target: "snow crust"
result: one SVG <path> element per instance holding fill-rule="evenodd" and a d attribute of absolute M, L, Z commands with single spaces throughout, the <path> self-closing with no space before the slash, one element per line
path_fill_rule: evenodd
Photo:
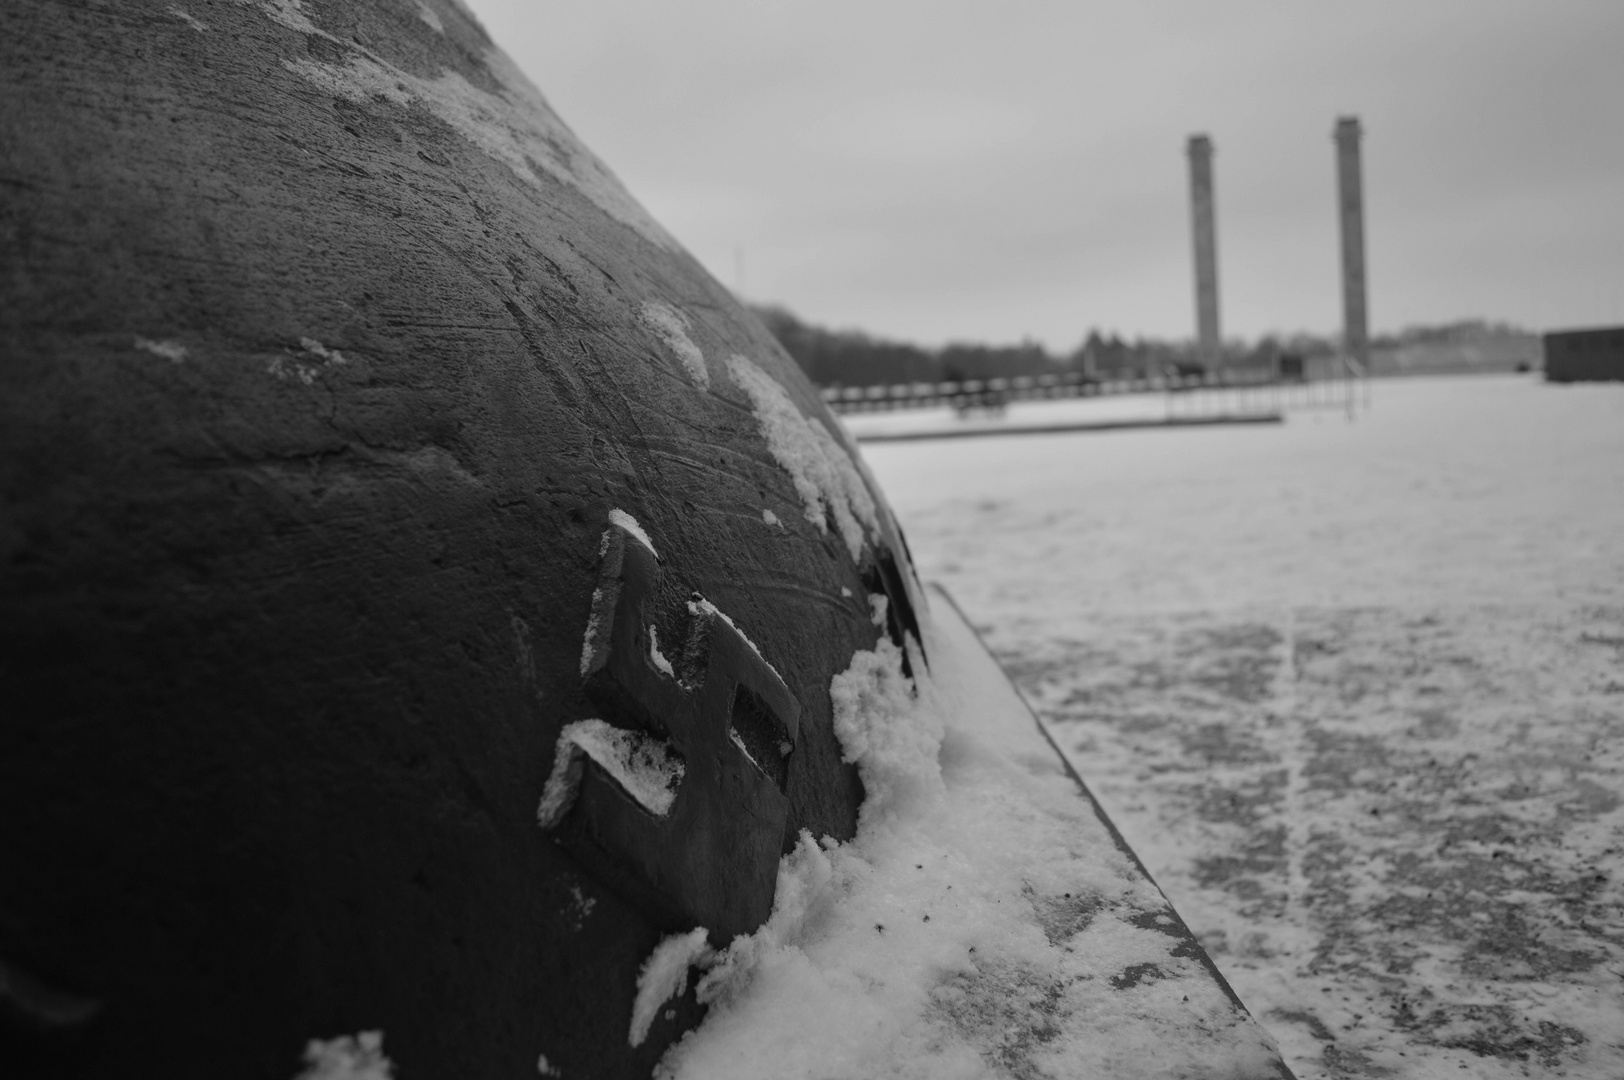
<path fill-rule="evenodd" d="M 628 1037 L 629 1044 L 634 1047 L 642 1044 L 661 1006 L 682 993 L 686 986 L 690 966 L 709 960 L 713 954 L 707 939 L 708 931 L 701 926 L 683 934 L 672 934 L 663 939 L 644 963 L 640 972 Z"/>
<path fill-rule="evenodd" d="M 652 554 L 659 559 L 658 553 L 650 537 L 633 516 L 621 509 L 615 508 L 609 511 L 608 520 L 613 525 L 617 525 L 628 532 Z"/>
<path fill-rule="evenodd" d="M 628 192 L 610 170 L 582 144 L 510 58 L 498 48 L 489 49 L 482 59 L 504 91 L 494 94 L 473 86 L 462 74 L 448 69 L 432 80 L 408 73 L 370 50 L 320 29 L 304 10 L 301 0 L 265 0 L 259 7 L 272 20 L 295 31 L 323 37 L 349 54 L 344 62 L 334 63 L 303 57 L 281 60 L 284 67 L 332 94 L 358 102 L 380 97 L 403 107 L 421 107 L 442 120 L 484 153 L 504 165 L 526 184 L 542 187 L 540 172 L 575 189 L 611 217 L 628 226 L 661 249 L 676 251 L 681 247 Z"/>
<path fill-rule="evenodd" d="M 884 638 L 831 681 L 836 730 L 847 759 L 857 764 L 866 793 L 856 837 L 845 845 L 803 833 L 780 867 L 774 911 L 760 931 L 733 941 L 699 983 L 698 996 L 712 1007 L 705 1023 L 669 1050 L 656 1074 L 663 1077 L 885 1077 L 1266 1075 L 1273 1050 L 1268 1035 L 1237 1011 L 1193 959 L 1173 955 L 1177 942 L 1153 927 L 1164 900 L 1115 844 L 993 662 L 947 604 L 944 616 L 924 624 L 932 667 L 916 683 L 902 674 L 903 650 Z M 910 638 L 912 671 L 927 670 Z"/>
<path fill-rule="evenodd" d="M 382 1033 L 378 1031 L 363 1031 L 354 1036 L 341 1036 L 328 1040 L 310 1040 L 304 1053 L 306 1067 L 295 1080 L 393 1080 L 392 1064 L 382 1051 Z"/>
<path fill-rule="evenodd" d="M 556 747 L 554 764 L 538 807 L 537 822 L 544 828 L 551 828 L 565 817 L 579 790 L 583 756 L 591 759 L 611 775 L 644 809 L 657 816 L 665 816 L 671 809 L 686 768 L 681 758 L 666 743 L 650 734 L 617 728 L 599 719 L 587 719 L 566 725 L 561 732 Z"/>
<path fill-rule="evenodd" d="M 642 321 L 656 332 L 682 363 L 696 383 L 703 388 L 709 388 L 710 377 L 703 353 L 687 334 L 692 324 L 687 315 L 679 309 L 661 300 L 649 300 L 644 302 L 640 310 Z"/>
<path fill-rule="evenodd" d="M 735 354 L 727 362 L 730 375 L 751 400 L 758 426 L 775 460 L 790 476 L 803 502 L 805 518 L 826 533 L 831 517 L 854 562 L 858 561 L 870 535 L 879 533 L 878 511 L 856 461 L 820 421 L 804 416 L 780 383 L 749 358 Z"/>

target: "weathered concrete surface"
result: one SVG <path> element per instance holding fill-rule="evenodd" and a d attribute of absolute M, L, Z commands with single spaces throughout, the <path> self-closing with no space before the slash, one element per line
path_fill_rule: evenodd
<path fill-rule="evenodd" d="M 1624 1074 L 1624 883 L 1616 873 L 1624 848 L 1624 609 L 1511 606 L 1418 610 L 1309 608 L 1224 617 L 1106 618 L 1087 639 L 1030 644 L 1004 659 L 1239 993 L 1277 1037 L 1300 1077 L 1609 1077 Z"/>

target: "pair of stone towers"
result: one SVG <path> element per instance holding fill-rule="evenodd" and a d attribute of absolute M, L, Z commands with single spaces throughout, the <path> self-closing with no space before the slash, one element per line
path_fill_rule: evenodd
<path fill-rule="evenodd" d="M 1360 140 L 1361 130 L 1357 117 L 1338 118 L 1335 132 L 1344 322 L 1344 351 L 1362 366 L 1368 364 L 1368 332 Z M 1203 134 L 1191 136 L 1187 145 L 1190 173 L 1198 350 L 1202 364 L 1210 371 L 1221 365 L 1221 352 L 1211 139 Z"/>

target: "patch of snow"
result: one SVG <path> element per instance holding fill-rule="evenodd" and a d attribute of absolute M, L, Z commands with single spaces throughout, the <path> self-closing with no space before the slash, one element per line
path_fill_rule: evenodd
<path fill-rule="evenodd" d="M 142 350 L 177 364 L 181 363 L 189 356 L 186 347 L 178 342 L 165 340 L 153 340 L 138 336 L 134 340 L 135 346 Z"/>
<path fill-rule="evenodd" d="M 421 105 L 487 155 L 507 166 L 521 181 L 540 187 L 538 169 L 581 193 L 598 208 L 665 250 L 678 251 L 681 247 L 630 194 L 608 168 L 584 146 L 552 110 L 548 102 L 505 53 L 492 47 L 483 59 L 504 92 L 491 93 L 474 86 L 461 73 L 447 69 L 437 79 L 420 78 L 397 67 L 370 50 L 322 31 L 304 14 L 300 0 L 271 0 L 259 6 L 275 21 L 294 30 L 323 37 L 351 54 L 340 64 L 302 57 L 282 60 L 283 67 L 335 95 L 358 103 L 377 96 L 402 106 Z"/>
<path fill-rule="evenodd" d="M 561 1078 L 563 1075 L 562 1071 L 551 1064 L 545 1054 L 538 1055 L 537 1066 L 537 1070 L 539 1074 L 545 1077 L 550 1077 Z"/>
<path fill-rule="evenodd" d="M 597 903 L 596 898 L 584 895 L 579 886 L 572 884 L 571 889 L 572 904 L 570 910 L 573 926 L 577 931 L 583 926 L 586 918 L 590 916 Z"/>
<path fill-rule="evenodd" d="M 595 587 L 593 592 L 589 617 L 583 637 L 583 643 L 580 664 L 580 674 L 584 678 L 590 674 L 597 651 L 599 635 L 602 630 L 602 609 L 604 598 L 602 587 Z"/>
<path fill-rule="evenodd" d="M 763 509 L 762 514 L 762 519 L 764 523 L 770 526 L 781 526 L 780 520 L 772 510 L 768 509 Z"/>
<path fill-rule="evenodd" d="M 821 422 L 803 415 L 783 386 L 763 369 L 744 356 L 736 354 L 728 359 L 729 373 L 751 401 L 757 424 L 774 458 L 789 475 L 804 505 L 806 518 L 822 531 L 828 531 L 827 519 L 832 517 L 853 561 L 858 562 L 870 535 L 879 533 L 878 511 L 874 500 L 854 459 Z"/>
<path fill-rule="evenodd" d="M 294 376 L 307 387 L 313 385 L 319 370 L 314 366 L 303 364 L 279 356 L 274 358 L 268 363 L 265 371 L 283 382 Z"/>
<path fill-rule="evenodd" d="M 552 828 L 564 818 L 578 793 L 584 757 L 598 763 L 642 808 L 659 817 L 669 813 L 686 769 L 681 757 L 665 742 L 650 734 L 618 728 L 596 718 L 567 724 L 560 733 L 555 752 L 555 761 L 538 807 L 537 821 L 544 828 Z"/>
<path fill-rule="evenodd" d="M 849 587 L 842 586 L 841 591 L 842 598 L 852 598 L 854 594 Z"/>
<path fill-rule="evenodd" d="M 424 0 L 416 0 L 416 6 L 419 19 L 438 33 L 444 33 L 444 25 L 438 14 L 433 11 Z"/>
<path fill-rule="evenodd" d="M 686 314 L 671 304 L 658 300 L 648 300 L 643 303 L 640 312 L 642 321 L 656 332 L 682 363 L 697 384 L 704 388 L 709 388 L 710 377 L 703 353 L 687 334 L 692 322 Z"/>
<path fill-rule="evenodd" d="M 889 601 L 887 596 L 883 594 L 871 594 L 869 598 L 871 612 L 870 617 L 871 623 L 877 628 L 883 628 L 886 623 Z"/>
<path fill-rule="evenodd" d="M 348 362 L 337 350 L 329 350 L 318 340 L 308 337 L 302 337 L 300 343 L 302 348 L 308 353 L 317 357 L 326 363 L 342 365 Z"/>
<path fill-rule="evenodd" d="M 658 559 L 658 553 L 649 535 L 640 525 L 635 518 L 625 511 L 616 508 L 610 510 L 608 516 L 609 523 L 620 527 L 629 533 L 653 555 Z"/>
<path fill-rule="evenodd" d="M 197 32 L 202 33 L 207 31 L 208 27 L 184 10 L 176 6 L 170 6 L 167 12 L 186 23 Z"/>
<path fill-rule="evenodd" d="M 855 839 L 844 844 L 803 833 L 780 867 L 773 913 L 760 931 L 734 940 L 700 982 L 697 996 L 711 1007 L 706 1022 L 669 1050 L 656 1071 L 660 1077 L 884 1077 L 1269 1075 L 1273 1051 L 1268 1035 L 1238 1012 L 1200 964 L 1177 953 L 1178 940 L 1147 927 L 1146 915 L 1166 910 L 1161 895 L 1118 848 L 998 669 L 949 606 L 945 617 L 921 624 L 934 665 L 913 659 L 916 682 L 902 672 L 903 650 L 884 638 L 831 681 L 837 731 L 846 759 L 857 763 L 866 794 Z M 1136 985 L 1118 988 L 1132 972 L 1155 972 Z"/>
<path fill-rule="evenodd" d="M 303 11 L 302 0 L 263 0 L 258 6 L 272 20 L 290 29 L 304 33 L 316 34 L 321 32 Z"/>
<path fill-rule="evenodd" d="M 1479 598 L 1510 602 L 1624 600 L 1624 437 L 1624 395 L 1618 384 L 1550 385 L 1526 375 L 1375 379 L 1373 409 L 1351 424 L 1340 415 L 1291 414 L 1284 425 L 866 444 L 863 451 L 909 536 L 921 578 L 942 581 L 977 619 L 1040 621 L 1059 633 L 1098 614 L 1238 610 L 1270 605 L 1362 606 Z M 1191 552 L 1225 551 L 1221 568 Z M 1084 399 L 1076 407 L 1105 406 L 1109 399 Z M 1072 405 L 1022 402 L 1016 409 Z"/>
<path fill-rule="evenodd" d="M 285 382 L 290 378 L 296 378 L 306 386 L 313 385 L 323 366 L 346 365 L 348 360 L 337 350 L 330 350 L 314 338 L 305 337 L 300 339 L 301 357 L 314 358 L 319 364 L 303 362 L 293 356 L 279 356 L 272 359 L 267 366 L 266 372 Z"/>
<path fill-rule="evenodd" d="M 677 677 L 673 666 L 669 660 L 661 651 L 658 644 L 657 629 L 653 624 L 648 625 L 650 658 L 657 670 L 674 679 Z"/>
<path fill-rule="evenodd" d="M 304 1052 L 306 1066 L 296 1080 L 393 1080 L 392 1064 L 382 1051 L 382 1033 L 378 1031 L 364 1031 L 354 1036 L 342 1036 L 328 1040 L 310 1040 Z"/>
<path fill-rule="evenodd" d="M 680 995 L 685 988 L 690 967 L 707 963 L 715 956 L 707 941 L 708 931 L 701 927 L 682 934 L 672 934 L 662 940 L 644 963 L 640 972 L 628 1036 L 629 1044 L 634 1047 L 641 1045 L 661 1007 L 668 1001 Z"/>

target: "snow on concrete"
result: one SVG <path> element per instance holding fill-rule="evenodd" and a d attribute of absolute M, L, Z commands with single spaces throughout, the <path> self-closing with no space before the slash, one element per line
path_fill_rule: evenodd
<path fill-rule="evenodd" d="M 400 106 L 425 109 L 527 184 L 542 186 L 538 170 L 578 191 L 605 213 L 626 225 L 658 247 L 676 252 L 681 246 L 643 209 L 612 173 L 556 115 L 544 97 L 505 53 L 493 47 L 483 55 L 484 63 L 503 91 L 497 94 L 476 87 L 457 71 L 445 70 L 432 79 L 409 73 L 347 37 L 332 35 L 315 24 L 299 0 L 267 0 L 258 6 L 269 18 L 290 29 L 323 38 L 348 54 L 341 63 L 302 57 L 281 60 L 283 67 L 330 93 L 357 102 L 380 97 Z"/>
<path fill-rule="evenodd" d="M 805 518 L 826 532 L 831 518 L 853 561 L 858 562 L 869 537 L 879 532 L 877 509 L 858 465 L 847 450 L 818 419 L 806 417 L 775 378 L 744 356 L 736 354 L 728 359 L 729 374 L 750 399 L 760 431 L 776 461 L 790 476 L 803 502 Z"/>
<path fill-rule="evenodd" d="M 184 362 L 188 355 L 188 350 L 184 345 L 178 342 L 169 340 L 155 340 L 137 336 L 134 341 L 136 347 L 144 351 L 177 364 Z"/>
<path fill-rule="evenodd" d="M 378 1031 L 364 1031 L 354 1036 L 342 1036 L 327 1040 L 312 1040 L 307 1044 L 304 1055 L 306 1066 L 295 1080 L 393 1080 L 392 1064 L 382 1051 L 382 1033 Z"/>
<path fill-rule="evenodd" d="M 709 387 L 710 377 L 703 353 L 687 334 L 692 325 L 688 316 L 674 305 L 658 300 L 644 301 L 640 311 L 641 320 L 655 332 L 679 360 L 697 384 L 704 389 Z"/>
<path fill-rule="evenodd" d="M 177 6 L 171 6 L 167 9 L 169 14 L 184 22 L 196 32 L 203 33 L 208 31 L 208 26 L 198 20 L 189 13 Z"/>
<path fill-rule="evenodd" d="M 300 342 L 301 348 L 306 352 L 328 364 L 344 365 L 348 362 L 339 351 L 329 349 L 318 340 L 308 337 L 303 337 Z"/>
<path fill-rule="evenodd" d="M 419 19 L 438 33 L 444 33 L 444 25 L 438 14 L 423 0 L 415 0 L 415 6 Z"/>
<path fill-rule="evenodd" d="M 587 625 L 583 634 L 582 650 L 579 665 L 580 675 L 584 678 L 589 675 L 600 648 L 606 645 L 606 628 L 604 620 L 605 597 L 602 587 L 595 587 L 592 595 Z"/>
<path fill-rule="evenodd" d="M 664 654 L 659 647 L 657 627 L 652 624 L 648 624 L 650 661 L 657 670 L 674 679 L 677 677 L 671 661 Z"/>
<path fill-rule="evenodd" d="M 258 6 L 272 20 L 290 29 L 304 33 L 319 33 L 318 29 L 304 12 L 302 0 L 264 0 Z"/>
<path fill-rule="evenodd" d="M 645 1039 L 660 1008 L 668 1001 L 681 995 L 686 987 L 689 969 L 693 966 L 707 963 L 714 955 L 708 943 L 708 931 L 701 926 L 686 933 L 667 935 L 644 962 L 639 975 L 628 1037 L 631 1047 L 640 1046 Z"/>
<path fill-rule="evenodd" d="M 536 817 L 542 828 L 551 828 L 562 820 L 578 793 L 584 758 L 590 758 L 607 772 L 642 808 L 659 817 L 669 813 L 687 766 L 667 743 L 647 733 L 618 728 L 596 718 L 565 724 L 556 745 L 554 765 L 545 786 Z"/>
<path fill-rule="evenodd" d="M 916 681 L 903 675 L 902 650 L 885 638 L 831 682 L 837 729 L 847 758 L 857 763 L 866 793 L 856 838 L 845 844 L 804 834 L 781 864 L 773 914 L 760 931 L 731 943 L 699 983 L 698 997 L 711 1006 L 706 1022 L 668 1051 L 656 1075 L 668 1077 L 874 1077 L 1269 1076 L 1275 1056 L 1268 1036 L 1238 1010 L 1162 925 L 1171 922 L 1161 895 L 1118 848 L 993 662 L 947 604 L 937 604 L 941 617 L 922 624 L 932 667 Z M 915 651 L 910 670 L 927 671 Z"/>
<path fill-rule="evenodd" d="M 658 553 L 649 535 L 632 515 L 618 508 L 612 508 L 607 515 L 610 523 L 623 529 L 631 535 L 653 555 L 658 559 Z M 601 550 L 607 550 L 607 538 Z"/>
<path fill-rule="evenodd" d="M 1357 419 L 1292 415 L 1284 427 L 874 445 L 864 450 L 905 526 L 924 577 L 946 580 L 1044 715 L 1078 769 L 1300 1077 L 1624 1076 L 1624 739 L 1624 386 L 1549 386 L 1523 376 L 1378 381 L 1372 412 Z"/>
<path fill-rule="evenodd" d="M 319 340 L 304 336 L 300 342 L 301 353 L 295 354 L 286 349 L 287 355 L 274 357 L 267 365 L 266 372 L 283 381 L 296 377 L 303 385 L 312 386 L 325 367 L 346 365 L 348 361 L 339 351 L 327 349 Z M 184 349 L 180 358 L 184 360 Z"/>

